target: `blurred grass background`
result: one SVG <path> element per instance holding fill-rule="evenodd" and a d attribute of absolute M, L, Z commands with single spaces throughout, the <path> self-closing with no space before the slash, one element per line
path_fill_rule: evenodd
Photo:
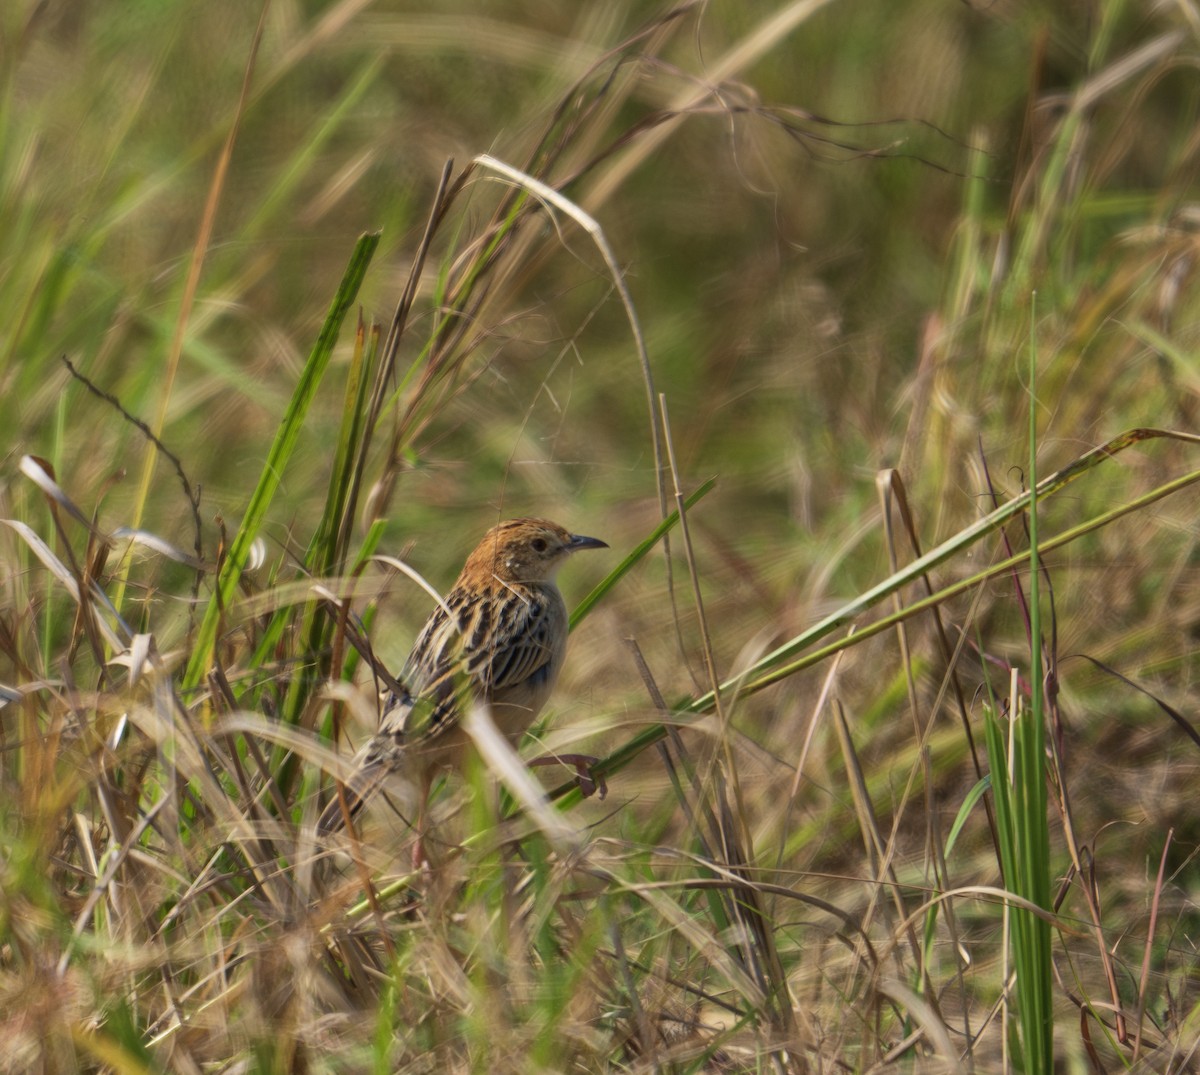
<path fill-rule="evenodd" d="M 1039 460 L 1044 475 L 1128 428 L 1196 428 L 1198 10 L 1191 4 L 899 1 L 891 4 L 805 3 L 299 3 L 271 2 L 172 385 L 165 378 L 206 198 L 235 114 L 260 8 L 236 2 L 15 2 L 0 11 L 0 415 L 5 431 L 0 508 L 48 536 L 53 528 L 41 494 L 16 472 L 24 453 L 49 459 L 63 488 L 107 530 L 134 522 L 146 437 L 65 370 L 62 355 L 131 414 L 153 425 L 200 490 L 206 556 L 236 527 L 358 234 L 380 229 L 383 238 L 358 300 L 366 318 L 386 323 L 407 279 L 446 159 L 460 170 L 482 152 L 534 171 L 597 218 L 624 269 L 671 422 L 682 482 L 718 481 L 690 520 L 718 669 L 727 677 L 891 573 L 875 475 L 898 467 L 926 549 L 964 528 L 1025 482 L 1030 328 L 1039 353 Z M 506 266 L 456 367 L 418 413 L 380 542 L 444 589 L 483 530 L 499 516 L 545 515 L 626 551 L 659 521 L 647 401 L 628 324 L 596 247 L 573 222 L 541 215 L 525 225 L 522 260 Z M 1127 998 L 1147 996 L 1173 1071 L 1194 1064 L 1198 827 L 1192 797 L 1200 754 L 1154 699 L 1194 716 L 1199 605 L 1193 488 L 1059 550 L 1049 563 L 1073 841 L 1094 857 L 1111 937 L 1136 936 L 1120 985 Z M 799 886 L 847 909 L 863 907 L 862 839 L 833 722 L 819 726 L 794 805 L 787 790 L 827 668 L 805 672 L 734 707 L 748 833 Z M 921 885 L 922 825 L 948 824 L 975 779 L 941 695 L 947 668 L 923 622 L 903 655 L 890 635 L 855 648 L 837 668 L 837 689 L 877 810 L 921 817 L 897 821 L 901 874 Z M 707 690 L 697 623 L 676 544 L 677 612 L 651 556 L 608 595 L 576 637 L 554 710 L 603 754 L 654 717 L 623 639 L 636 638 L 668 702 Z M 303 550 L 321 515 L 353 344 L 346 330 L 264 530 L 271 561 Z M 1195 446 L 1162 441 L 1124 453 L 1043 506 L 1043 534 L 1061 531 L 1194 468 Z M 401 353 L 400 370 L 417 361 L 437 319 L 437 297 L 507 192 L 490 174 L 476 170 L 436 237 Z M 58 677 L 70 621 L 15 537 L 3 540 L 6 631 L 33 623 L 45 663 L 3 669 L 3 683 Z M 184 645 L 190 573 L 151 556 L 133 567 L 126 615 L 167 649 Z M 1012 582 L 995 580 L 945 610 L 998 663 L 1029 658 Z M 583 804 L 599 831 L 647 848 L 675 814 L 664 776 L 646 764 L 617 796 L 625 811 Z M 191 514 L 174 472 L 160 458 L 141 524 L 181 548 L 191 548 Z M 381 607 L 373 644 L 393 668 L 403 659 L 429 601 L 401 586 Z M 1151 988 L 1136 985 L 1157 863 L 1166 847 L 1170 871 Z M 957 883 L 999 884 L 981 827 Z M 943 582 L 973 574 L 1003 552 L 986 544 L 945 567 Z M 889 1054 L 853 1050 L 831 1031 L 823 1050 L 863 1071 Z M 605 570 L 576 564 L 562 581 L 573 604 Z M 828 1005 L 817 966 L 807 967 L 805 1005 Z M 1143 695 L 1073 653 L 1102 660 L 1150 692 Z M 979 987 L 984 1008 L 1003 986 L 987 946 L 989 987 Z M 927 748 L 932 788 L 906 789 Z M 1128 1045 L 1107 1043 L 1106 1063 L 1145 1059 Z M 532 156 L 548 128 L 562 139 L 556 156 Z M 1067 868 L 1056 817 L 1055 884 Z M 977 658 L 966 673 L 968 698 L 983 678 Z M 11 767 L 9 788 L 28 787 L 28 768 Z M 1094 952 L 1073 970 L 1092 983 Z M 607 1064 L 650 1065 L 613 1050 Z M 1078 1036 L 1062 1062 L 1083 1065 Z"/>

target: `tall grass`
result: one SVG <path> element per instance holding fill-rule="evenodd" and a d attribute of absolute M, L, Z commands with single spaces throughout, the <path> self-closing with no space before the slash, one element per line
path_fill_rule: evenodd
<path fill-rule="evenodd" d="M 919 2 L 897 6 L 886 25 L 847 4 L 596 6 L 439 12 L 336 2 L 318 15 L 277 1 L 262 21 L 236 4 L 131 24 L 116 5 L 73 16 L 34 6 L 2 14 L 0 375 L 11 446 L 0 490 L 0 1066 L 13 1071 L 457 1071 L 1194 1070 L 1197 1060 L 1195 709 L 1195 284 L 1190 192 L 1195 31 L 1186 12 L 1101 3 L 1094 22 L 1035 5 L 1000 14 Z M 399 779 L 358 830 L 328 845 L 314 828 L 432 601 L 489 522 L 529 512 L 608 539 L 613 554 L 563 573 L 574 614 L 564 682 L 521 753 L 595 752 L 609 796 L 583 800 L 568 768 L 539 785 L 485 737 L 469 767 L 433 789 L 426 871 L 411 870 L 411 791 Z M 153 444 L 149 498 L 123 481 Z"/>
<path fill-rule="evenodd" d="M 1047 816 L 1046 713 L 1044 683 L 1037 497 L 1031 497 L 1028 518 L 1029 556 L 1029 700 L 1020 689 L 1014 690 L 1009 701 L 1011 729 L 1006 737 L 993 704 L 984 716 L 997 820 L 998 851 L 1010 889 L 1021 901 L 1011 909 L 1012 955 L 1016 986 L 1013 992 L 1020 1024 L 1020 1071 L 1050 1072 L 1054 1062 L 1053 1032 L 1054 1014 L 1051 992 L 1050 899 L 1051 858 Z M 1029 369 L 1030 411 L 1030 482 L 1037 485 L 1037 349 L 1031 340 Z"/>

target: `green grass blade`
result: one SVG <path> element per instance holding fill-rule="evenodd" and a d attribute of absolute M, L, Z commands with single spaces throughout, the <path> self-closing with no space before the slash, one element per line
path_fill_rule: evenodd
<path fill-rule="evenodd" d="M 304 420 L 330 360 L 344 319 L 355 299 L 379 240 L 378 233 L 360 236 L 326 318 L 274 440 L 265 465 L 221 570 L 213 597 L 207 606 L 183 680 L 184 690 L 194 688 L 203 680 L 210 666 L 222 612 L 233 598 L 253 541 L 257 536 L 304 424 Z"/>
<path fill-rule="evenodd" d="M 864 612 L 967 548 L 1028 508 L 1032 495 L 1027 492 L 1006 503 L 787 642 L 760 659 L 742 675 L 721 685 L 722 693 L 735 687 L 743 693 L 752 693 L 782 679 L 853 643 L 844 639 L 792 663 L 775 667 L 839 628 L 853 624 Z M 1037 489 L 1037 500 L 1047 498 L 1115 454 L 1148 438 L 1166 437 L 1200 444 L 1200 437 L 1171 431 L 1139 429 L 1123 433 L 1046 478 Z M 930 597 L 906 606 L 904 610 L 856 630 L 855 643 L 905 620 L 1028 560 L 1029 552 L 1021 552 L 947 588 Z M 1066 531 L 1041 544 L 1044 550 L 1056 548 L 1200 480 L 1200 471 L 1193 471 L 1125 504 Z M 711 691 L 687 705 L 688 712 L 704 712 L 714 703 Z"/>
<path fill-rule="evenodd" d="M 680 514 L 676 511 L 667 516 L 614 570 L 583 599 L 571 614 L 570 626 L 573 630 L 592 610 L 595 606 L 657 543 L 666 534 L 678 524 Z M 715 488 L 716 478 L 708 478 L 685 501 L 685 509 L 689 509 Z"/>
<path fill-rule="evenodd" d="M 378 356 L 379 340 L 378 332 L 360 325 L 348 372 L 342 416 L 324 509 L 306 556 L 306 565 L 311 573 L 322 576 L 339 573 L 344 569 L 345 547 L 356 506 L 359 483 L 354 472 L 360 458 L 360 447 L 364 439 L 371 374 Z"/>
<path fill-rule="evenodd" d="M 782 654 L 795 654 L 842 626 L 850 623 L 868 608 L 867 597 L 873 605 L 912 580 L 915 565 L 909 565 L 861 597 L 843 607 L 757 662 L 742 675 L 721 685 L 721 691 L 736 690 L 741 697 L 753 694 L 874 635 L 893 628 L 896 623 L 918 615 L 967 590 L 1024 564 L 1030 556 L 1026 550 L 996 563 L 984 571 L 946 587 L 932 595 L 865 626 L 858 627 L 852 636 L 841 638 L 782 666 L 772 667 Z M 1152 503 L 1200 481 L 1200 470 L 1192 471 L 1122 505 L 1040 543 L 1042 553 L 1059 548 L 1126 515 L 1137 512 Z M 1149 436 L 1171 436 L 1193 441 L 1190 435 L 1136 429 L 1109 442 L 1047 479 L 1037 493 L 1040 500 L 1066 483 L 1098 463 L 1108 451 L 1116 452 Z M 664 724 L 651 725 L 593 767 L 597 775 L 608 776 L 625 767 L 666 734 Z M 712 708 L 713 696 L 710 692 L 676 706 L 679 714 L 700 714 Z M 1030 494 L 1024 494 L 987 517 L 993 528 L 1012 517 L 1016 506 L 1027 506 Z M 928 570 L 931 556 L 940 555 L 947 544 L 959 549 L 962 533 L 916 562 Z M 554 791 L 569 803 L 578 799 L 578 787 L 566 783 Z M 963 532 L 981 537 L 980 523 Z"/>
<path fill-rule="evenodd" d="M 1015 833 L 1017 837 L 1015 891 L 1038 907 L 1050 910 L 1050 858 L 1047 814 L 1044 683 L 1040 604 L 1040 570 L 1037 497 L 1031 498 L 1028 512 L 1030 577 L 1030 704 L 1016 713 L 1013 785 Z M 1017 970 L 1018 1017 L 1021 1025 L 1025 1072 L 1047 1075 L 1053 1070 L 1053 1021 L 1050 928 L 1046 920 L 1019 906 L 1013 909 L 1014 962 Z M 1037 487 L 1037 363 L 1035 297 L 1031 315 L 1031 337 L 1029 363 L 1029 478 L 1031 487 Z"/>
<path fill-rule="evenodd" d="M 974 785 L 964 798 L 956 814 L 946 839 L 945 852 L 947 859 L 951 856 L 955 844 L 974 808 L 991 787 L 991 774 L 985 776 Z"/>

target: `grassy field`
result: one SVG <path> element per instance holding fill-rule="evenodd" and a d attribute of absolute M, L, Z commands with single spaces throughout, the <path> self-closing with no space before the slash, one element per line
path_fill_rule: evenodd
<path fill-rule="evenodd" d="M 1200 1072 L 1200 813 L 1198 467 L 1200 10 L 1193 4 L 961 2 L 408 3 L 389 0 L 14 3 L 0 9 L 0 967 L 0 1071 L 64 1072 Z M 411 871 L 413 832 L 384 800 L 350 837 L 318 842 L 314 820 L 376 720 L 376 666 L 397 671 L 433 601 L 398 562 L 442 591 L 492 522 L 543 515 L 612 546 L 569 565 L 561 581 L 576 622 L 563 679 L 521 754 L 579 750 L 599 756 L 610 794 L 583 800 L 566 770 L 534 769 L 545 803 L 499 781 L 494 751 L 433 789 L 430 870 Z"/>

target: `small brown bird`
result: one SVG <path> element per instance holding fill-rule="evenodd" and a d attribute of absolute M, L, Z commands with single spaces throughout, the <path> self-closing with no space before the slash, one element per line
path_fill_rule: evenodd
<path fill-rule="evenodd" d="M 488 703 L 497 728 L 514 744 L 544 707 L 563 663 L 567 645 L 568 614 L 554 576 L 572 552 L 609 546 L 599 539 L 575 535 L 556 524 L 542 519 L 523 518 L 503 522 L 490 529 L 469 557 L 448 597 L 429 616 L 398 679 L 405 691 L 388 696 L 377 732 L 355 759 L 354 773 L 346 787 L 344 810 L 340 794 L 325 807 L 317 827 L 322 836 L 339 830 L 348 812 L 352 818 L 392 772 L 405 768 L 419 775 L 423 805 L 437 770 L 456 765 L 468 741 L 458 718 L 472 699 Z M 586 793 L 590 783 L 583 770 L 584 758 L 569 756 L 546 760 L 574 763 Z"/>

